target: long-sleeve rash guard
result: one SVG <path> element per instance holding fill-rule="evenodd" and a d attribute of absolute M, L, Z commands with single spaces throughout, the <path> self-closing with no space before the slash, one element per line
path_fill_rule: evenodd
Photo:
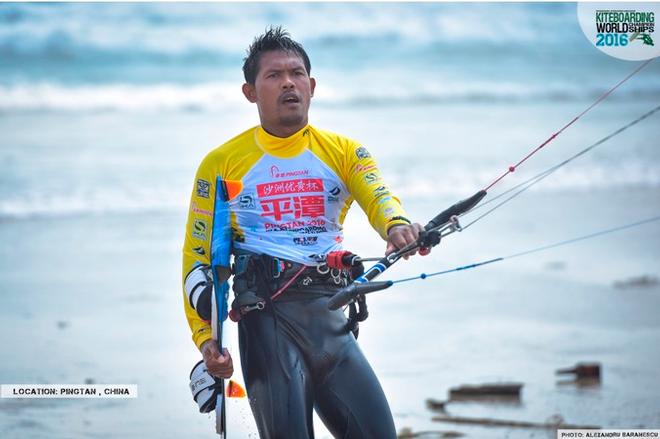
<path fill-rule="evenodd" d="M 318 265 L 315 256 L 340 249 L 343 241 L 342 224 L 349 207 L 355 199 L 367 215 L 372 227 L 386 240 L 389 227 L 407 223 L 406 215 L 399 201 L 384 182 L 374 160 L 367 149 L 350 139 L 308 125 L 286 139 L 272 136 L 259 126 L 246 131 L 210 152 L 203 160 L 196 175 L 191 200 L 183 252 L 184 302 L 186 315 L 193 334 L 192 339 L 198 347 L 211 338 L 211 325 L 199 317 L 188 301 L 185 280 L 188 274 L 197 267 L 210 265 L 210 247 L 217 176 L 227 180 L 242 180 L 242 191 L 229 202 L 231 217 L 233 248 L 282 258 L 309 265 Z"/>

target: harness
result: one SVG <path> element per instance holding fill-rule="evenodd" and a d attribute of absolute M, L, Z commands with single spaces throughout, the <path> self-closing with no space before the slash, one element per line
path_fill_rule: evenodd
<path fill-rule="evenodd" d="M 281 258 L 248 252 L 242 252 L 235 257 L 232 272 L 234 276 L 233 288 L 235 295 L 229 314 L 231 321 L 238 322 L 248 313 L 265 309 L 267 304 L 279 299 L 286 293 L 289 298 L 304 297 L 311 295 L 333 296 L 338 290 L 347 286 L 364 273 L 364 267 L 359 257 L 348 251 L 335 251 L 317 258 L 321 263 L 313 267 Z M 363 295 L 349 305 L 349 311 L 347 327 L 357 339 L 359 331 L 359 323 L 369 316 L 365 297 Z"/>

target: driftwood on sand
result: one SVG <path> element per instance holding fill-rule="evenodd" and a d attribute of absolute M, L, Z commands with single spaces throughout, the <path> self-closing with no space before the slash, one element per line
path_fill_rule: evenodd
<path fill-rule="evenodd" d="M 521 383 L 490 383 L 492 384 L 470 385 L 463 385 L 449 390 L 449 396 L 450 400 L 459 400 L 481 398 L 520 398 L 520 394 L 523 384 Z"/>
<path fill-rule="evenodd" d="M 484 418 L 474 418 L 445 415 L 440 416 L 434 416 L 432 421 L 462 424 L 501 427 L 524 428 L 555 429 L 561 428 L 568 429 L 598 429 L 601 427 L 586 425 L 579 425 L 565 424 L 560 417 L 556 420 L 542 423 L 537 422 L 519 421 Z"/>

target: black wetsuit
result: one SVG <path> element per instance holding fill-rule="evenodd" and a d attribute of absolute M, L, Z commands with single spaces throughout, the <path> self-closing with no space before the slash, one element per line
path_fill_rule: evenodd
<path fill-rule="evenodd" d="M 366 438 L 385 439 L 396 438 L 394 423 L 386 398 L 378 380 L 347 326 L 347 319 L 341 310 L 331 311 L 326 307 L 329 298 L 338 286 L 314 285 L 307 287 L 294 284 L 274 301 L 268 300 L 277 286 L 283 284 L 284 280 L 268 284 L 266 274 L 249 288 L 268 301 L 264 309 L 247 313 L 239 323 L 239 337 L 241 361 L 249 399 L 261 439 L 298 439 L 313 438 L 313 408 L 334 437 L 351 439 Z M 239 281 L 234 284 L 235 293 L 241 294 L 244 283 Z"/>

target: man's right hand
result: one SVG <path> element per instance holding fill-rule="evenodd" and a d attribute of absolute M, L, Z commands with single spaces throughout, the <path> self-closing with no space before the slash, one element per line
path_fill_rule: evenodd
<path fill-rule="evenodd" d="M 211 339 L 202 344 L 201 350 L 205 364 L 210 374 L 219 378 L 228 378 L 232 376 L 233 372 L 233 364 L 231 356 L 226 348 L 224 348 L 222 353 L 219 352 L 218 346 L 216 340 Z"/>

